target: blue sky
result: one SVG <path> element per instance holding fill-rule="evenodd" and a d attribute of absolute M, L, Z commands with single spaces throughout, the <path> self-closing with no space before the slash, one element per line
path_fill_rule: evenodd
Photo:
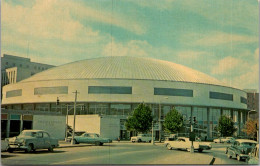
<path fill-rule="evenodd" d="M 33 61 L 55 65 L 59 65 L 79 60 L 107 56 L 129 56 L 148 57 L 175 62 L 203 72 L 225 82 L 231 86 L 243 89 L 258 89 L 259 73 L 259 54 L 258 31 L 259 17 L 257 0 L 134 0 L 39 0 L 2 0 L 1 21 L 2 41 L 1 46 L 2 53 L 31 58 Z"/>

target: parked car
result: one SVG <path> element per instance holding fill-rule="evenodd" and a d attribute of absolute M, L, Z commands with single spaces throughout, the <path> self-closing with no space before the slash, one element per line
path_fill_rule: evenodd
<path fill-rule="evenodd" d="M 234 137 L 227 137 L 225 138 L 222 139 L 223 143 L 226 143 L 224 142 L 228 143 L 232 143 L 236 140 L 235 139 Z"/>
<path fill-rule="evenodd" d="M 112 143 L 112 139 L 108 138 L 103 138 L 98 135 L 100 134 L 92 133 L 84 133 L 80 136 L 75 136 L 74 139 L 74 143 L 77 144 L 82 143 L 95 144 L 97 146 L 99 145 L 100 146 L 104 144 L 105 143 Z"/>
<path fill-rule="evenodd" d="M 184 149 L 188 151 L 190 151 L 191 145 L 191 141 L 189 141 L 189 138 L 181 137 L 177 138 L 176 140 L 172 141 L 165 141 L 165 143 L 164 143 L 167 148 L 167 149 L 171 150 L 172 149 Z M 210 150 L 212 148 L 211 143 L 206 142 L 194 141 L 193 144 L 194 150 L 198 150 L 198 152 L 202 152 L 204 150 Z"/>
<path fill-rule="evenodd" d="M 83 134 L 87 132 L 83 131 L 75 131 L 74 136 L 81 136 Z M 67 142 L 71 142 L 72 136 L 73 133 L 69 132 L 68 133 L 67 137 L 68 135 L 67 140 Z"/>
<path fill-rule="evenodd" d="M 247 159 L 247 163 L 251 165 L 253 164 L 257 164 L 258 166 L 259 162 L 259 144 L 257 144 L 252 150 L 249 154 L 249 157 Z"/>
<path fill-rule="evenodd" d="M 1 150 L 2 152 L 7 150 L 9 146 L 9 145 L 7 140 L 1 140 Z"/>
<path fill-rule="evenodd" d="M 228 158 L 232 158 L 234 157 L 239 161 L 243 159 L 247 159 L 248 157 L 249 151 L 250 153 L 252 149 L 256 146 L 257 142 L 252 140 L 242 139 L 238 139 L 236 140 L 235 140 L 231 146 L 226 148 L 226 153 Z"/>
<path fill-rule="evenodd" d="M 220 137 L 215 139 L 212 141 L 215 143 L 223 143 L 223 141 L 224 137 Z"/>
<path fill-rule="evenodd" d="M 152 141 L 152 137 L 151 134 L 138 134 L 137 136 L 131 137 L 131 142 L 134 142 L 132 143 L 137 142 L 151 142 Z M 155 140 L 155 137 L 153 137 L 153 140 Z"/>
<path fill-rule="evenodd" d="M 58 140 L 59 139 L 53 138 L 45 131 L 41 130 L 24 130 L 16 137 L 14 137 L 7 139 L 9 144 L 9 147 L 7 151 L 11 153 L 12 152 L 15 150 L 24 150 L 27 152 L 35 151 L 37 149 L 47 149 L 52 152 L 54 148 L 59 147 Z"/>

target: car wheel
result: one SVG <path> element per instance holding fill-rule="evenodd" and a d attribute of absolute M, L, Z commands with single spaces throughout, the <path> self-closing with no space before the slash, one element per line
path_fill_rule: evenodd
<path fill-rule="evenodd" d="M 28 153 L 32 152 L 33 148 L 33 144 L 29 144 L 27 149 L 26 150 L 27 154 Z"/>
<path fill-rule="evenodd" d="M 166 146 L 168 150 L 172 150 L 172 148 L 170 144 L 167 144 Z"/>
<path fill-rule="evenodd" d="M 51 145 L 48 149 L 48 151 L 53 152 L 53 150 L 54 146 Z"/>
<path fill-rule="evenodd" d="M 230 154 L 229 155 L 227 150 L 227 158 L 231 159 L 232 157 Z"/>
<path fill-rule="evenodd" d="M 135 143 L 135 141 L 132 141 L 132 143 Z"/>
<path fill-rule="evenodd" d="M 9 148 L 7 151 L 10 153 L 13 153 L 13 149 Z"/>
<path fill-rule="evenodd" d="M 73 141 L 73 144 L 79 144 L 76 140 L 75 138 Z"/>
<path fill-rule="evenodd" d="M 189 152 L 191 151 L 190 148 L 185 149 Z"/>
<path fill-rule="evenodd" d="M 236 155 L 238 156 L 236 157 L 239 162 L 241 159 L 240 155 Z"/>
<path fill-rule="evenodd" d="M 104 144 L 100 142 L 100 146 L 102 146 Z"/>
<path fill-rule="evenodd" d="M 198 149 L 198 152 L 201 152 L 199 153 L 203 152 L 203 149 Z"/>
<path fill-rule="evenodd" d="M 142 140 L 140 139 L 138 139 L 138 142 L 142 142 Z"/>
<path fill-rule="evenodd" d="M 98 141 L 96 143 L 95 141 L 95 146 L 100 146 L 101 143 Z"/>
<path fill-rule="evenodd" d="M 151 140 L 149 140 L 149 143 L 151 143 Z"/>

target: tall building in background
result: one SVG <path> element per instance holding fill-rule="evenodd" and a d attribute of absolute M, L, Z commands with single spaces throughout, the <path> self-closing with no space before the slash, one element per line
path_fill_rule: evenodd
<path fill-rule="evenodd" d="M 250 110 L 254 110 L 258 113 L 251 112 L 249 116 L 252 118 L 254 118 L 254 119 L 259 117 L 259 94 L 256 89 L 245 89 L 243 90 L 247 92 L 247 108 Z"/>
<path fill-rule="evenodd" d="M 48 69 L 55 66 L 51 65 L 33 62 L 28 58 L 25 58 L 11 55 L 3 54 L 3 57 L 1 57 L 1 88 L 5 85 L 9 84 L 13 84 L 29 77 L 35 74 Z"/>

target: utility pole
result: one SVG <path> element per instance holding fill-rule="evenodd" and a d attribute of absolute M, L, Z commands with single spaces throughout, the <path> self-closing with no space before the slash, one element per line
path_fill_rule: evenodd
<path fill-rule="evenodd" d="M 159 100 L 159 117 L 158 122 L 159 122 L 158 126 L 159 130 L 159 142 L 161 142 L 161 103 Z"/>
<path fill-rule="evenodd" d="M 65 135 L 65 140 L 67 143 L 67 135 L 68 121 L 68 115 L 69 107 L 68 109 L 69 105 L 67 105 L 67 111 L 66 118 L 66 122 Z"/>
<path fill-rule="evenodd" d="M 152 120 L 152 137 L 151 144 L 154 145 L 154 127 L 153 129 L 154 123 L 153 125 L 154 122 Z"/>
<path fill-rule="evenodd" d="M 74 143 L 75 127 L 75 123 L 76 115 L 76 105 L 77 99 L 77 95 L 79 92 L 78 93 L 76 89 L 76 92 L 72 92 L 75 93 L 75 97 L 74 106 L 74 116 L 73 129 L 72 138 L 71 145 L 75 144 Z"/>

